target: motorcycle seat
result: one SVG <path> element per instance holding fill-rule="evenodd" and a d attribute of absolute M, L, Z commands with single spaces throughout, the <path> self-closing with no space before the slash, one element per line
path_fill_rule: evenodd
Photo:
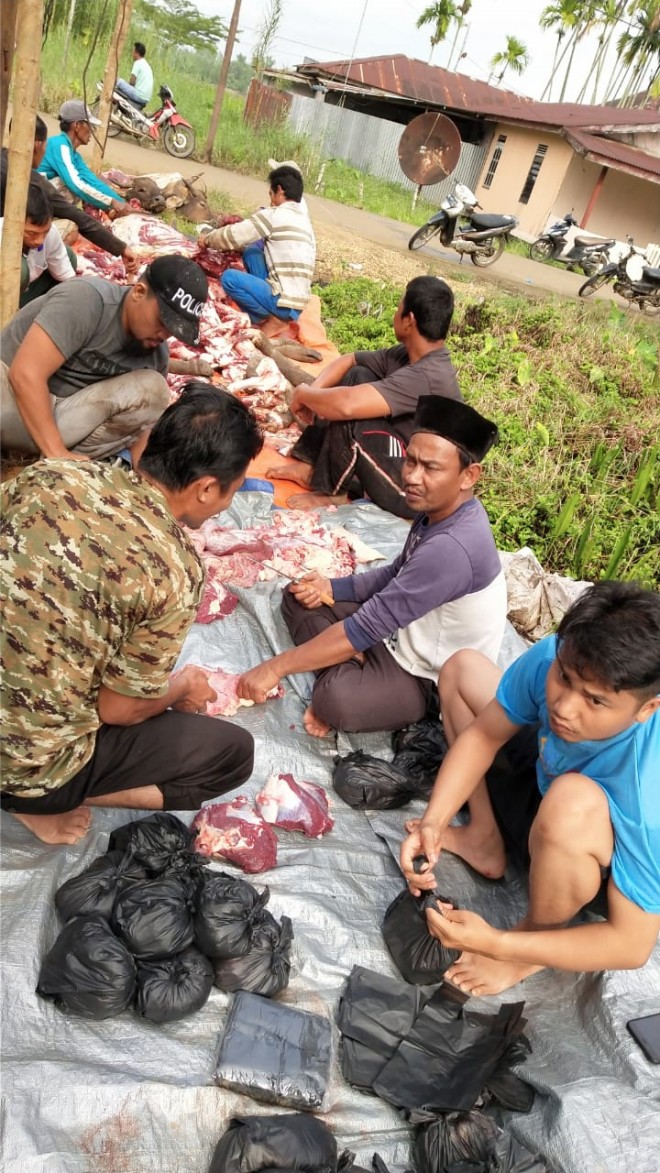
<path fill-rule="evenodd" d="M 644 267 L 643 272 L 643 277 L 648 280 L 655 282 L 660 282 L 660 268 Z"/>
<path fill-rule="evenodd" d="M 599 240 L 595 239 L 592 237 L 581 237 L 577 236 L 573 239 L 575 244 L 584 247 L 590 247 L 604 249 L 612 247 L 615 243 L 615 239 Z"/>
<path fill-rule="evenodd" d="M 470 216 L 470 222 L 473 227 L 483 229 L 494 229 L 509 226 L 514 227 L 517 219 L 513 216 L 491 214 L 475 213 Z"/>

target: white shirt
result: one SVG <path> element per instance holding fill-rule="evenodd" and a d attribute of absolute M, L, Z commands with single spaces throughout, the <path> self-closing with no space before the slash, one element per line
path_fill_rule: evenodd
<path fill-rule="evenodd" d="M 135 79 L 134 88 L 141 99 L 148 103 L 151 99 L 153 91 L 153 73 L 151 68 L 147 61 L 143 58 L 137 58 L 133 63 L 131 74 Z"/>
<path fill-rule="evenodd" d="M 61 237 L 56 227 L 52 225 L 41 247 L 30 249 L 24 254 L 28 267 L 30 285 L 37 280 L 47 270 L 56 281 L 61 282 L 74 278 L 76 274 L 70 261 Z M 0 241 L 2 238 L 4 219 L 0 220 Z"/>

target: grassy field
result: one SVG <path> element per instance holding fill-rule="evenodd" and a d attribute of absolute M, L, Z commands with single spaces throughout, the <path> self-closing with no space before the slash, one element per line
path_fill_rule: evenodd
<path fill-rule="evenodd" d="M 660 500 L 660 388 L 657 327 L 610 307 L 578 305 L 505 294 L 481 296 L 474 282 L 469 290 L 456 285 L 457 310 L 448 343 L 465 399 L 500 426 L 500 443 L 487 460 L 480 496 L 490 516 L 499 548 L 510 551 L 529 544 L 545 568 L 591 580 L 603 577 L 636 578 L 648 585 L 660 586 L 660 547 L 656 538 Z M 360 279 L 319 287 L 327 332 L 340 350 L 373 349 L 394 343 L 391 322 L 401 287 Z"/>

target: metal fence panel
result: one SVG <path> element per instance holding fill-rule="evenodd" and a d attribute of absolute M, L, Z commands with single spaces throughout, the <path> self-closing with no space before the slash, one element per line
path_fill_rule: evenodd
<path fill-rule="evenodd" d="M 417 186 L 402 173 L 398 159 L 398 145 L 404 127 L 400 124 L 295 94 L 291 96 L 288 124 L 295 132 L 309 136 L 321 158 L 337 158 L 346 161 L 357 169 L 414 191 Z M 451 176 L 437 184 L 426 186 L 422 193 L 424 199 L 437 204 L 460 182 L 471 188 L 475 187 L 485 159 L 487 144 L 480 146 L 463 143 L 458 164 Z"/>

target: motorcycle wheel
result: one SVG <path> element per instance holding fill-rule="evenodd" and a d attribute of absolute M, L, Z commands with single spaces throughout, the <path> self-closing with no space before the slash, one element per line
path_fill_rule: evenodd
<path fill-rule="evenodd" d="M 192 154 L 195 148 L 195 132 L 190 128 L 180 125 L 174 127 L 170 125 L 165 128 L 163 136 L 164 145 L 168 153 L 178 158 L 187 158 Z"/>
<path fill-rule="evenodd" d="M 598 273 L 590 278 L 582 285 L 578 291 L 578 296 L 584 298 L 591 296 L 597 290 L 607 283 L 610 278 L 602 273 Z"/>
<path fill-rule="evenodd" d="M 432 225 L 427 223 L 415 232 L 408 242 L 408 250 L 416 250 L 422 247 L 431 240 L 434 235 L 439 231 L 438 226 Z"/>
<path fill-rule="evenodd" d="M 592 277 L 598 274 L 608 262 L 608 256 L 604 253 L 599 254 L 593 254 L 591 258 L 584 260 L 581 265 L 583 273 L 588 277 Z"/>
<path fill-rule="evenodd" d="M 495 263 L 502 254 L 505 248 L 505 237 L 494 237 L 483 243 L 492 248 L 492 254 L 488 255 L 484 255 L 479 253 L 471 253 L 470 257 L 473 264 L 478 267 L 486 267 Z"/>
<path fill-rule="evenodd" d="M 111 115 L 108 125 L 108 129 L 107 133 L 109 137 L 113 138 L 118 136 L 121 132 L 121 127 L 114 122 Z M 91 109 L 93 116 L 99 118 L 99 113 L 100 101 L 98 100 L 92 105 Z"/>
<path fill-rule="evenodd" d="M 530 247 L 529 253 L 530 259 L 541 262 L 549 260 L 554 257 L 555 250 L 551 241 L 546 238 L 541 237 L 534 242 Z"/>
<path fill-rule="evenodd" d="M 640 311 L 648 315 L 653 316 L 660 314 L 660 295 L 656 295 L 652 298 L 647 298 L 639 301 L 639 305 Z"/>

